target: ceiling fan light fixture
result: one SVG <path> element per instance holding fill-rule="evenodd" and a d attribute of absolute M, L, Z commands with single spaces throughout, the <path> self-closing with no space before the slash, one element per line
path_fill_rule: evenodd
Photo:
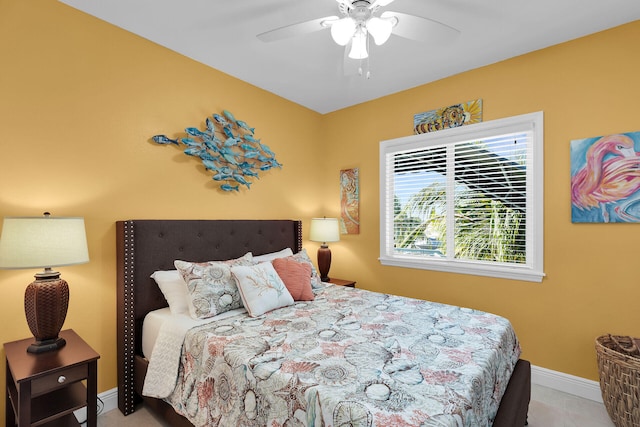
<path fill-rule="evenodd" d="M 352 39 L 352 43 L 350 52 L 348 56 L 353 59 L 364 59 L 368 57 L 367 44 L 367 31 L 363 28 L 358 28 Z"/>
<path fill-rule="evenodd" d="M 389 38 L 391 34 L 393 26 L 393 22 L 391 20 L 373 17 L 366 22 L 366 27 L 368 31 L 372 36 L 376 45 L 381 45 L 385 43 Z"/>
<path fill-rule="evenodd" d="M 353 37 L 356 30 L 356 24 L 354 20 L 350 17 L 346 17 L 335 22 L 331 26 L 331 34 L 333 39 L 338 45 L 342 46 L 346 46 Z"/>

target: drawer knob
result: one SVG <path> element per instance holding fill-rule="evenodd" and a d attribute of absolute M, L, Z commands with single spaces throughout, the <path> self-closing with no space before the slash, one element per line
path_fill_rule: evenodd
<path fill-rule="evenodd" d="M 61 375 L 58 379 L 58 383 L 62 384 L 63 383 L 66 381 L 66 377 L 62 375 L 62 377 Z"/>

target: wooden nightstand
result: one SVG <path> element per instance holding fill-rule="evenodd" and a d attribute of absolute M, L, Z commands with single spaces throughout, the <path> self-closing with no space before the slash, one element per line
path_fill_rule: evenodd
<path fill-rule="evenodd" d="M 350 287 L 354 288 L 356 283 L 356 281 L 346 280 L 334 278 L 330 278 L 329 283 L 342 286 Z"/>
<path fill-rule="evenodd" d="M 35 340 L 31 338 L 3 344 L 6 356 L 6 427 L 16 426 L 20 427 L 31 426 L 80 426 L 72 412 L 87 406 L 87 427 L 97 427 L 97 360 L 100 356 L 72 330 L 61 331 L 60 336 L 66 340 L 66 345 L 58 350 L 38 354 L 28 353 L 26 348 Z"/>

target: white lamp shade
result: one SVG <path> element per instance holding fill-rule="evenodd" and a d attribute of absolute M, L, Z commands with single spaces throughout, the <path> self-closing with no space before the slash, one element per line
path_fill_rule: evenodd
<path fill-rule="evenodd" d="M 393 23 L 389 20 L 376 17 L 372 17 L 366 24 L 367 29 L 372 36 L 376 45 L 381 45 L 385 43 L 389 38 L 391 34 L 393 26 Z"/>
<path fill-rule="evenodd" d="M 348 56 L 353 59 L 364 59 L 368 57 L 367 46 L 367 34 L 364 29 L 359 29 L 353 37 L 352 42 L 351 50 Z"/>
<path fill-rule="evenodd" d="M 11 269 L 41 268 L 71 265 L 85 263 L 89 261 L 84 219 L 76 217 L 8 217 L 4 219 L 2 232 L 0 239 L 0 268 Z"/>
<path fill-rule="evenodd" d="M 310 240 L 317 242 L 335 242 L 340 240 L 339 226 L 337 218 L 312 218 L 310 228 Z"/>
<path fill-rule="evenodd" d="M 337 21 L 331 25 L 331 34 L 333 39 L 338 45 L 342 46 L 346 46 L 349 42 L 353 36 L 356 29 L 356 24 L 354 20 L 350 17 L 346 17 Z"/>

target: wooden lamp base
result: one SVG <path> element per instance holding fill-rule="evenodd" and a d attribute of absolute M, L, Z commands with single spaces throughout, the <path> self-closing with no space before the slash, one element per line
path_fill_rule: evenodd
<path fill-rule="evenodd" d="M 330 281 L 330 278 L 328 276 L 331 264 L 331 252 L 327 245 L 323 244 L 318 250 L 317 256 L 318 264 L 318 268 L 321 280 L 321 281 L 326 282 Z"/>

